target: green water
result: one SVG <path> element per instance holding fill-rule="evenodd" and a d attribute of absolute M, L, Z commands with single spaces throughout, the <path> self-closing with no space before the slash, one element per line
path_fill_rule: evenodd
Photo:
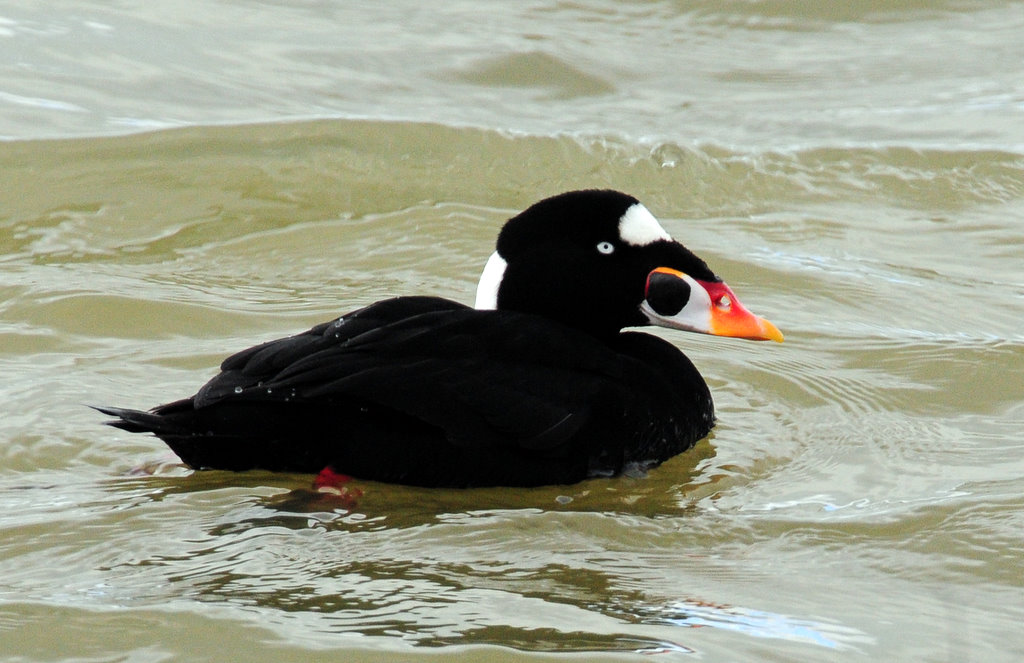
<path fill-rule="evenodd" d="M 39 6 L 0 2 L 0 148 L 0 655 L 10 661 L 418 660 L 1018 661 L 1023 653 L 1024 579 L 1024 262 L 1024 15 L 1014 3 L 745 2 L 525 3 L 484 9 L 474 3 L 364 5 L 286 2 L 108 4 L 71 1 Z M 594 185 L 638 195 L 671 233 L 708 261 L 751 309 L 775 322 L 787 336 L 783 346 L 658 331 L 690 356 L 713 388 L 720 421 L 711 438 L 648 474 L 551 488 L 437 491 L 362 482 L 363 497 L 352 508 L 311 492 L 309 475 L 190 473 L 154 439 L 107 429 L 85 403 L 147 407 L 192 393 L 228 354 L 394 294 L 431 293 L 467 302 L 502 221 L 546 194 Z"/>

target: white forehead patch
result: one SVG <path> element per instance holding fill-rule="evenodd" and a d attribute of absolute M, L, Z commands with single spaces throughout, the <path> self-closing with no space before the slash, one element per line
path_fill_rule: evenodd
<path fill-rule="evenodd" d="M 659 240 L 671 240 L 670 236 L 646 207 L 638 202 L 628 208 L 620 219 L 618 228 L 620 237 L 624 242 L 636 246 L 643 246 Z"/>
<path fill-rule="evenodd" d="M 497 301 L 498 291 L 508 263 L 495 251 L 488 260 L 481 275 L 478 285 L 475 304 L 475 308 L 480 310 L 491 309 L 497 309 Z"/>

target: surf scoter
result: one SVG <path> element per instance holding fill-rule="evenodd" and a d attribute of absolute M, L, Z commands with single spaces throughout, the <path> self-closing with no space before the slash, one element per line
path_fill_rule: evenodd
<path fill-rule="evenodd" d="M 475 308 L 439 297 L 407 296 L 380 301 L 299 334 L 243 350 L 222 362 L 221 372 L 191 397 L 144 411 L 108 407 L 96 408 L 118 419 L 108 424 L 128 431 L 155 433 L 191 468 L 316 473 L 326 469 L 357 478 L 424 486 L 524 486 L 573 483 L 592 476 L 614 475 L 633 464 L 652 466 L 694 446 L 714 425 L 713 402 L 706 383 L 690 361 L 674 345 L 652 335 L 622 329 L 650 324 L 716 335 L 782 342 L 782 333 L 769 322 L 750 313 L 706 263 L 672 238 L 636 198 L 619 192 L 590 190 L 565 193 L 538 202 L 505 223 L 480 279 Z"/>

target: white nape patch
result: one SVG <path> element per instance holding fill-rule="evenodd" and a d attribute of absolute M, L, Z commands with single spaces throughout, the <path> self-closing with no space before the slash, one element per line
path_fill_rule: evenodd
<path fill-rule="evenodd" d="M 658 221 L 643 204 L 637 203 L 628 208 L 621 218 L 618 227 L 620 237 L 624 242 L 636 246 L 643 246 L 659 240 L 671 240 L 671 236 L 665 231 Z"/>
<path fill-rule="evenodd" d="M 488 260 L 481 275 L 478 285 L 475 304 L 476 309 L 484 310 L 497 308 L 498 291 L 508 263 L 495 251 Z"/>

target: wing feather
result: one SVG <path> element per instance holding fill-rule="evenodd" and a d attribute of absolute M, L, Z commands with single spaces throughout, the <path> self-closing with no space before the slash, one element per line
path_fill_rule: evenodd
<path fill-rule="evenodd" d="M 392 409 L 444 430 L 449 442 L 463 447 L 512 446 L 554 453 L 590 420 L 593 404 L 614 380 L 615 361 L 600 361 L 607 347 L 585 334 L 535 316 L 505 311 L 478 311 L 437 298 L 397 298 L 375 304 L 292 337 L 266 343 L 229 357 L 222 365 L 222 373 L 205 385 L 195 397 L 196 408 L 214 407 L 223 401 L 334 401 L 368 403 Z"/>

